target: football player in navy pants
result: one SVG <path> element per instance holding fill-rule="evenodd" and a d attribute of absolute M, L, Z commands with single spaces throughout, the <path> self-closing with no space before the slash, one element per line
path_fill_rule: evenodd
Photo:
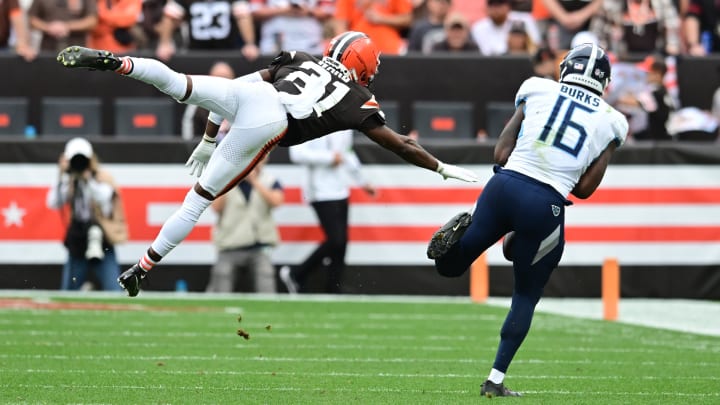
<path fill-rule="evenodd" d="M 610 78 L 610 63 L 605 52 L 595 44 L 583 44 L 572 49 L 561 63 L 560 81 L 537 78 L 528 79 L 520 86 L 515 99 L 516 111 L 502 132 L 494 150 L 495 172 L 480 195 L 473 212 L 458 214 L 433 235 L 427 250 L 428 257 L 435 260 L 436 269 L 442 276 L 455 277 L 462 275 L 481 254 L 505 235 L 503 250 L 505 257 L 513 262 L 514 282 L 511 307 L 500 332 L 500 341 L 492 370 L 480 389 L 483 396 L 521 396 L 517 392 L 509 390 L 504 384 L 504 378 L 512 360 L 529 331 L 535 307 L 555 267 L 559 264 L 565 244 L 564 233 L 565 207 L 570 204 L 566 197 L 571 193 L 581 199 L 587 198 L 599 187 L 613 151 L 624 142 L 629 127 L 625 117 L 601 99 Z"/>

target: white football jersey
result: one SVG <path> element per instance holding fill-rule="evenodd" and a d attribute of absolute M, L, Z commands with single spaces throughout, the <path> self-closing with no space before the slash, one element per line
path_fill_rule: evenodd
<path fill-rule="evenodd" d="M 515 147 L 504 167 L 521 173 L 550 185 L 566 198 L 591 163 L 605 150 L 609 143 L 615 141 L 619 146 L 624 143 L 628 129 L 627 119 L 619 112 L 594 93 L 581 87 L 541 78 L 533 77 L 525 81 L 520 87 L 515 98 L 516 107 L 524 101 L 524 117 Z"/>

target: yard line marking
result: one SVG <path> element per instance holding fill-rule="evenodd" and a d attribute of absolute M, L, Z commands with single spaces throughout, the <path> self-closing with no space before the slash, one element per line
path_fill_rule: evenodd
<path fill-rule="evenodd" d="M 40 329 L 22 329 L 8 328 L 0 331 L 0 336 L 65 336 L 88 337 L 135 337 L 149 339 L 183 338 L 228 339 L 235 339 L 235 330 L 228 326 L 228 333 L 215 332 L 145 332 L 131 331 L 97 332 L 78 330 L 59 331 Z M 343 329 L 336 326 L 326 328 L 321 325 L 316 328 L 303 324 L 297 326 L 285 326 L 281 323 L 273 323 L 273 331 L 268 333 L 265 329 L 266 323 L 243 324 L 251 331 L 258 330 L 254 335 L 259 343 L 265 340 L 277 341 L 288 340 L 310 340 L 321 335 L 325 339 L 335 339 L 345 341 L 373 341 L 378 338 L 372 334 L 357 334 L 349 336 L 341 333 L 321 333 L 285 332 L 294 329 L 316 329 L 321 331 Z M 396 334 L 391 338 L 403 342 L 425 341 L 436 342 L 466 342 L 481 343 L 490 341 L 495 342 L 495 337 L 482 340 L 473 335 L 442 335 Z M 645 349 L 637 350 L 628 350 L 621 348 L 590 348 L 579 346 L 572 346 L 579 344 L 594 344 L 605 340 L 588 337 L 580 339 L 569 339 L 566 351 L 574 351 L 580 353 L 655 353 L 662 350 Z M 720 353 L 720 346 L 709 340 L 701 340 L 694 344 L 690 344 L 686 341 L 670 340 L 655 341 L 651 340 L 644 340 L 644 344 L 655 346 L 659 348 L 670 347 L 713 353 Z M 147 323 L 139 324 L 135 323 L 131 328 L 142 329 L 153 324 Z M 533 340 L 533 344 L 541 345 L 545 339 L 538 337 Z M 141 347 L 151 347 L 144 342 L 132 344 Z M 541 347 L 527 350 L 539 352 L 547 352 Z M 367 330 L 375 329 L 368 326 Z M 409 327 L 405 330 L 415 330 Z M 90 322 L 86 325 L 95 325 Z M 186 326 L 183 324 L 177 326 Z"/>
<path fill-rule="evenodd" d="M 320 372 L 304 371 L 300 372 L 282 371 L 246 371 L 215 370 L 202 372 L 208 375 L 227 375 L 231 376 L 254 375 L 293 376 L 342 377 L 356 377 L 361 378 L 365 377 L 410 378 L 484 378 L 484 374 L 463 374 L 451 373 L 441 374 L 427 373 L 423 374 L 393 373 L 384 372 L 376 373 L 336 372 Z M 659 380 L 720 381 L 720 376 L 666 376 L 662 377 L 656 376 L 588 376 L 566 375 L 526 375 L 521 374 L 512 376 L 512 380 L 636 380 Z M 0 373 L 35 373 L 48 374 L 61 373 L 84 374 L 140 375 L 155 374 L 158 371 L 136 370 L 95 370 L 73 369 L 25 369 L 17 368 L 0 370 Z M 163 370 L 162 374 L 179 375 L 197 375 L 197 371 Z"/>
<path fill-rule="evenodd" d="M 59 331 L 53 330 L 0 330 L 0 336 L 43 336 L 104 337 L 118 337 L 159 338 L 163 339 L 170 338 L 222 338 L 234 335 L 235 330 L 229 329 L 228 333 L 192 332 L 174 332 L 170 333 L 158 332 L 138 332 L 134 331 L 118 332 Z M 377 336 L 370 334 L 345 335 L 337 333 L 288 333 L 284 334 L 276 333 L 277 327 L 273 325 L 273 332 L 259 331 L 255 335 L 262 334 L 262 339 L 310 339 L 320 336 L 326 339 L 372 341 L 377 340 Z M 451 336 L 441 335 L 385 335 L 386 338 L 407 341 L 450 341 L 454 342 L 461 341 L 478 342 L 477 336 L 471 335 L 455 335 Z M 265 328 L 263 326 L 256 329 Z"/>
<path fill-rule="evenodd" d="M 1 384 L 0 388 L 46 389 L 50 390 L 59 389 L 88 389 L 103 390 L 107 389 L 158 390 L 165 390 L 169 389 L 189 391 L 204 390 L 239 392 L 319 392 L 352 393 L 364 392 L 371 393 L 403 393 L 426 394 L 443 394 L 466 395 L 471 394 L 479 396 L 477 390 L 440 390 L 384 388 L 308 388 L 286 387 L 220 387 L 200 385 L 190 386 L 155 385 L 79 385 L 59 384 L 55 385 L 49 384 L 21 384 L 15 385 Z M 673 391 L 671 392 L 621 392 L 613 393 L 614 397 L 628 396 L 635 397 L 676 397 L 699 398 L 720 398 L 720 393 L 686 393 Z M 607 397 L 607 391 L 577 391 L 555 390 L 539 391 L 525 390 L 525 394 L 550 394 L 570 396 L 585 396 L 590 395 Z"/>
<path fill-rule="evenodd" d="M 21 346 L 56 347 L 118 347 L 147 348 L 166 347 L 168 342 L 144 342 L 140 343 L 132 342 L 111 343 L 99 341 L 90 342 L 84 341 L 62 342 L 52 342 L 44 341 L 38 342 L 23 340 L 0 341 L 0 346 L 16 347 Z M 398 349 L 409 349 L 419 351 L 444 351 L 451 352 L 459 349 L 453 347 L 423 346 L 408 346 L 407 344 L 389 345 L 365 344 L 294 344 L 293 349 L 301 350 L 334 349 L 334 350 L 347 349 L 383 350 Z M 611 348 L 564 347 L 563 352 L 592 353 L 628 353 L 661 354 L 667 353 L 665 349 L 633 349 Z M 232 346 L 233 349 L 256 349 L 266 347 L 259 343 L 242 342 Z M 207 340 L 203 343 L 173 342 L 173 347 L 207 347 Z M 538 348 L 525 349 L 530 353 L 538 352 L 543 353 L 556 353 L 556 349 Z M 711 348 L 697 350 L 720 352 L 720 348 Z M 480 348 L 477 352 L 486 351 L 494 351 L 496 348 L 484 349 Z M 273 336 L 277 339 L 281 339 L 285 336 Z M 234 333 L 231 333 L 232 339 L 236 339 Z M 297 335 L 290 338 L 297 339 Z M 306 336 L 300 339 L 307 339 Z"/>
<path fill-rule="evenodd" d="M 439 390 L 417 389 L 377 388 L 308 388 L 286 387 L 221 387 L 200 385 L 190 386 L 156 385 L 81 385 L 57 384 L 59 385 L 43 384 L 20 384 L 14 385 L 4 384 L 0 384 L 0 388 L 16 388 L 35 389 L 39 388 L 52 390 L 55 389 L 95 389 L 103 390 L 107 389 L 162 390 L 166 390 L 170 389 L 174 390 L 195 391 L 199 390 L 232 391 L 248 392 L 249 391 L 270 392 L 274 391 L 285 392 L 325 392 L 348 393 L 368 392 L 369 393 L 413 393 L 436 394 L 460 394 L 464 395 L 478 393 L 474 390 Z"/>
<path fill-rule="evenodd" d="M 23 346 L 50 347 L 81 347 L 85 348 L 96 347 L 113 347 L 148 348 L 167 347 L 168 342 L 146 342 L 140 343 L 128 342 L 124 343 L 90 342 L 85 341 L 75 342 L 47 342 L 6 341 L 0 342 L 0 346 L 16 347 Z M 344 350 L 360 349 L 369 350 L 391 350 L 406 349 L 415 351 L 436 352 L 450 352 L 458 349 L 450 347 L 424 346 L 409 346 L 400 344 L 394 345 L 341 344 L 293 344 L 294 350 L 314 350 L 321 349 Z M 268 348 L 260 344 L 247 343 L 243 342 L 227 346 L 228 349 L 251 349 Z M 197 347 L 198 348 L 207 348 L 207 342 L 194 344 L 178 343 L 173 342 L 172 346 L 176 348 L 180 347 L 187 348 Z"/>
<path fill-rule="evenodd" d="M 241 361 L 272 362 L 309 362 L 320 363 L 329 362 L 334 363 L 338 362 L 349 363 L 353 362 L 374 363 L 442 363 L 486 364 L 488 359 L 448 358 L 412 358 L 404 357 L 400 358 L 350 357 L 324 357 L 320 358 L 257 356 L 250 357 L 236 356 L 189 356 L 185 355 L 179 356 L 161 355 L 157 356 L 91 355 L 63 355 L 41 354 L 0 354 L 0 359 L 26 359 L 49 360 L 101 360 L 156 361 L 160 360 L 167 361 L 171 360 L 182 361 Z M 716 362 L 706 362 L 648 361 L 632 361 L 604 360 L 600 361 L 588 359 L 576 360 L 553 360 L 531 359 L 518 359 L 513 363 L 539 365 L 547 364 L 586 365 L 607 365 L 636 367 L 641 366 L 666 366 L 664 365 L 695 367 L 718 367 Z"/>

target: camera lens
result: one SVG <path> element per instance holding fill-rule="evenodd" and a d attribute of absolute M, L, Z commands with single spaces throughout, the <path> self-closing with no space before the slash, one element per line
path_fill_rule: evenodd
<path fill-rule="evenodd" d="M 79 154 L 72 156 L 69 163 L 70 170 L 74 172 L 82 172 L 88 169 L 90 161 L 86 156 Z"/>

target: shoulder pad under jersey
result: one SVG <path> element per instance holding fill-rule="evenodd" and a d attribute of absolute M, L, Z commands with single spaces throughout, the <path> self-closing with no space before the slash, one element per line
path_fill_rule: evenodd
<path fill-rule="evenodd" d="M 621 113 L 613 108 L 610 114 L 611 120 L 610 124 L 618 147 L 624 144 L 629 129 L 629 125 L 627 120 L 625 116 Z"/>
<path fill-rule="evenodd" d="M 540 92 L 552 89 L 556 83 L 555 81 L 538 77 L 532 77 L 525 80 L 521 85 L 516 94 L 515 101 L 516 108 L 520 103 L 526 100 L 529 94 L 534 93 Z"/>

